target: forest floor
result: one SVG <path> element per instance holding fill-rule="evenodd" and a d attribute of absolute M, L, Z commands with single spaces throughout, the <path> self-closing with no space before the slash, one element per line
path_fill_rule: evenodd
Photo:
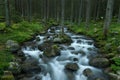
<path fill-rule="evenodd" d="M 76 33 L 77 34 L 82 34 L 90 37 L 94 39 L 98 48 L 99 48 L 101 53 L 104 54 L 111 55 L 113 59 L 113 63 L 111 63 L 111 69 L 112 67 L 114 71 L 119 70 L 120 70 L 120 59 L 117 57 L 116 56 L 120 55 L 118 49 L 118 48 L 120 45 L 120 24 L 118 23 L 113 22 L 110 27 L 109 34 L 107 38 L 108 39 L 104 39 L 103 34 L 103 22 L 91 22 L 90 26 L 88 27 L 90 28 L 85 28 L 84 26 L 84 22 L 83 24 L 82 22 L 80 26 L 76 24 L 69 25 L 71 24 L 67 23 L 66 24 L 70 30 Z M 8 39 L 9 40 L 14 40 L 20 43 L 21 43 L 28 40 L 32 38 L 34 34 L 39 33 L 40 33 L 44 32 L 47 28 L 48 27 L 44 26 L 39 22 L 40 23 L 34 22 L 30 23 L 28 22 L 22 21 L 24 22 L 14 24 L 10 27 L 6 28 L 4 24 L 5 23 L 0 23 L 0 74 L 2 74 L 4 70 L 6 70 L 9 64 L 9 62 L 13 60 L 14 59 L 14 55 L 7 50 L 6 51 L 5 44 Z M 48 24 L 51 25 L 51 22 Z"/>

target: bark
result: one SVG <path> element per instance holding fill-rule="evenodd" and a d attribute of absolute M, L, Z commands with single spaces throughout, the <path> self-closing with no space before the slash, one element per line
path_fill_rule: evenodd
<path fill-rule="evenodd" d="M 113 4 L 114 0 L 108 0 L 107 4 L 106 13 L 105 19 L 103 32 L 105 37 L 106 38 L 108 34 L 108 29 L 110 25 L 112 16 L 113 8 Z"/>
<path fill-rule="evenodd" d="M 32 14 L 31 16 L 32 13 L 31 8 L 31 3 L 32 5 L 31 0 L 28 0 L 28 21 L 31 22 L 31 18 Z"/>
<path fill-rule="evenodd" d="M 96 20 L 100 19 L 99 18 L 100 10 L 100 8 L 101 4 L 100 6 L 101 2 L 100 4 L 101 0 L 99 0 L 97 12 Z"/>
<path fill-rule="evenodd" d="M 79 26 L 82 20 L 82 12 L 83 4 L 83 0 L 81 0 L 80 3 L 79 15 L 78 22 Z"/>
<path fill-rule="evenodd" d="M 66 1 L 62 0 L 61 1 L 62 6 L 61 4 L 62 8 L 61 15 L 61 19 L 62 21 L 61 22 L 62 34 L 64 34 L 64 12 L 65 2 Z"/>
<path fill-rule="evenodd" d="M 90 0 L 87 0 L 86 13 L 86 23 L 85 25 L 88 29 L 89 26 L 90 18 L 90 11 L 91 7 Z"/>
<path fill-rule="evenodd" d="M 118 19 L 118 23 L 120 23 L 120 6 L 119 4 L 119 8 Z"/>
<path fill-rule="evenodd" d="M 9 0 L 5 0 L 5 11 L 6 15 L 5 13 L 6 17 L 6 26 L 10 26 L 11 22 L 10 24 L 10 9 L 9 4 Z"/>
<path fill-rule="evenodd" d="M 73 2 L 75 1 L 71 0 L 71 12 L 70 21 L 72 25 L 73 21 L 73 15 L 74 3 Z"/>

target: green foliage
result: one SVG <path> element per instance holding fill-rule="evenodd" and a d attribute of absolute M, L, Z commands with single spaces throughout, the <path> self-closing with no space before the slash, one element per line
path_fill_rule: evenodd
<path fill-rule="evenodd" d="M 116 57 L 112 59 L 114 63 L 114 64 L 111 65 L 111 68 L 115 71 L 120 70 L 120 57 Z"/>
<path fill-rule="evenodd" d="M 5 29 L 6 25 L 5 27 L 5 23 L 0 23 L 0 31 Z"/>
<path fill-rule="evenodd" d="M 39 33 L 43 31 L 44 31 L 44 29 L 43 25 L 42 25 L 38 23 L 28 23 L 30 22 L 23 21 L 23 22 L 15 24 L 13 24 L 10 28 L 6 28 L 5 31 L 5 33 L 1 34 L 0 33 L 0 38 L 1 42 L 0 40 L 1 43 L 5 43 L 6 41 L 10 39 L 20 42 L 22 42 L 31 38 L 32 38 L 32 37 L 35 33 Z M 5 36 L 7 37 L 4 37 Z"/>
<path fill-rule="evenodd" d="M 9 62 L 13 60 L 14 56 L 9 52 L 5 50 L 0 50 L 0 77 L 2 73 L 3 75 L 3 71 L 7 69 L 9 65 Z"/>
<path fill-rule="evenodd" d="M 22 20 L 22 18 L 18 15 L 12 15 L 12 21 L 15 23 L 21 22 Z"/>
<path fill-rule="evenodd" d="M 2 76 L 1 80 L 15 80 L 13 75 L 4 75 L 6 76 Z"/>

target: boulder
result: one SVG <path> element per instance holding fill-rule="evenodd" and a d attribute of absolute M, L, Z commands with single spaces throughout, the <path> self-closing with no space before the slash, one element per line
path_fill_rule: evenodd
<path fill-rule="evenodd" d="M 49 47 L 44 51 L 43 55 L 47 57 L 54 57 L 60 55 L 60 50 L 58 46 L 57 45 L 53 45 Z"/>
<path fill-rule="evenodd" d="M 25 73 L 34 72 L 32 71 L 36 72 L 36 73 L 41 71 L 41 69 L 39 65 L 38 66 L 39 63 L 37 59 L 31 58 L 28 60 L 27 60 L 22 64 L 21 65 L 21 69 L 23 73 Z"/>
<path fill-rule="evenodd" d="M 75 50 L 75 48 L 73 47 L 68 47 L 69 50 Z"/>
<path fill-rule="evenodd" d="M 62 43 L 62 40 L 59 38 L 54 38 L 53 41 L 55 43 Z"/>
<path fill-rule="evenodd" d="M 12 72 L 8 71 L 4 71 L 4 74 L 1 78 L 1 80 L 15 80 L 14 76 L 13 76 Z"/>
<path fill-rule="evenodd" d="M 65 35 L 58 34 L 60 35 L 58 35 L 53 38 L 53 42 L 56 43 L 60 44 L 64 43 L 68 43 L 68 44 L 72 42 L 71 38 L 68 36 L 64 34 Z"/>
<path fill-rule="evenodd" d="M 24 46 L 25 48 L 29 46 L 29 48 L 34 49 L 37 47 L 36 42 L 35 42 L 27 41 L 29 42 L 24 42 Z"/>
<path fill-rule="evenodd" d="M 88 68 L 84 70 L 83 73 L 84 75 L 88 77 L 89 76 L 93 75 L 93 73 L 91 69 Z"/>
<path fill-rule="evenodd" d="M 17 52 L 20 48 L 20 46 L 16 41 L 10 40 L 9 39 L 6 43 L 6 48 L 12 52 Z"/>
<path fill-rule="evenodd" d="M 109 66 L 109 60 L 106 58 L 92 58 L 89 63 L 90 65 L 96 67 L 101 68 L 105 68 Z"/>
<path fill-rule="evenodd" d="M 110 78 L 110 80 L 120 80 L 120 75 L 113 73 L 108 73 L 108 75 Z"/>
<path fill-rule="evenodd" d="M 51 47 L 52 43 L 51 41 L 46 41 L 42 44 L 38 45 L 38 49 L 42 51 L 46 50 L 47 48 Z"/>
<path fill-rule="evenodd" d="M 95 80 L 104 80 L 106 79 L 99 78 L 95 78 Z"/>
<path fill-rule="evenodd" d="M 67 70 L 76 71 L 80 68 L 79 67 L 77 63 L 68 63 L 65 67 Z"/>
<path fill-rule="evenodd" d="M 39 41 L 41 40 L 40 37 L 35 37 L 37 38 L 34 40 Z"/>
<path fill-rule="evenodd" d="M 21 68 L 19 64 L 16 62 L 10 62 L 9 65 L 9 70 L 14 74 L 19 74 L 21 72 Z"/>

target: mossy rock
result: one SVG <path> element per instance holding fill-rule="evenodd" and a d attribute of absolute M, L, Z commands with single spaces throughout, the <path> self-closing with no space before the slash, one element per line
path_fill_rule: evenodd
<path fill-rule="evenodd" d="M 60 51 L 58 46 L 57 45 L 53 45 L 49 47 L 44 51 L 44 55 L 47 57 L 54 57 L 60 55 Z"/>
<path fill-rule="evenodd" d="M 60 34 L 56 36 L 53 40 L 54 43 L 59 43 L 60 44 L 64 43 L 68 43 L 68 44 L 72 42 L 71 38 L 65 34 Z"/>
<path fill-rule="evenodd" d="M 2 75 L 1 80 L 15 80 L 14 76 L 13 76 L 12 72 L 8 71 L 5 71 L 3 77 Z"/>

